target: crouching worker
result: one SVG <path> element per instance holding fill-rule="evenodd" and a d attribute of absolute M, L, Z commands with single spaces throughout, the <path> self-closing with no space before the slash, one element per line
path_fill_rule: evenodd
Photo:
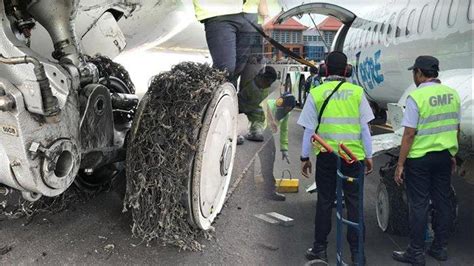
<path fill-rule="evenodd" d="M 327 78 L 323 84 L 311 89 L 310 93 L 297 123 L 305 128 L 303 140 L 301 159 L 302 163 L 302 174 L 308 178 L 312 167 L 310 159 L 310 152 L 312 148 L 311 137 L 316 131 L 334 150 L 338 150 L 338 144 L 342 142 L 352 151 L 359 161 L 365 161 L 367 175 L 373 169 L 372 156 L 371 136 L 368 124 L 374 117 L 368 102 L 364 95 L 363 88 L 346 81 L 346 77 L 350 76 L 351 66 L 347 64 L 347 56 L 340 52 L 331 52 L 326 59 L 326 65 L 321 65 L 320 73 L 324 73 Z M 315 149 L 317 155 L 315 179 L 318 189 L 315 222 L 314 242 L 312 247 L 306 251 L 306 257 L 309 261 L 318 259 L 327 262 L 327 237 L 331 230 L 332 210 L 336 195 L 337 167 L 337 157 L 332 153 L 323 153 Z M 358 182 L 343 182 L 343 188 L 348 220 L 358 223 Z M 356 228 L 349 227 L 347 231 L 347 239 L 349 243 L 353 262 L 357 262 L 358 242 L 358 236 Z M 349 164 L 342 161 L 342 173 L 347 176 L 358 176 L 363 169 L 359 163 Z"/>
<path fill-rule="evenodd" d="M 282 160 L 289 164 L 290 163 L 288 155 L 288 122 L 290 113 L 296 105 L 295 97 L 289 93 L 285 93 L 277 99 L 270 99 L 263 102 L 262 107 L 265 113 L 267 127 L 275 134 L 280 133 L 280 151 Z M 262 173 L 264 180 L 264 189 L 265 197 L 272 200 L 281 201 L 285 201 L 285 195 L 276 192 L 275 183 L 273 172 L 276 153 L 276 146 L 274 141 L 274 137 L 272 134 L 272 139 L 269 140 L 259 154 L 259 158 L 262 166 Z"/>
<path fill-rule="evenodd" d="M 262 101 L 269 95 L 271 86 L 277 78 L 277 74 L 274 68 L 270 66 L 267 66 L 259 70 L 258 74 L 256 74 L 254 78 L 248 81 L 244 81 L 238 94 L 239 110 L 240 113 L 244 113 L 247 117 L 250 123 L 250 127 L 249 131 L 246 135 L 245 138 L 252 141 L 262 142 L 264 140 L 263 133 L 265 126 L 265 113 L 261 106 Z M 243 144 L 243 138 L 239 136 L 238 144 Z"/>

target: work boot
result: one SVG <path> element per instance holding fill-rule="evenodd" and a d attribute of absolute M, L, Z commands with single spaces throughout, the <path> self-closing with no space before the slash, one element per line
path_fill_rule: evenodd
<path fill-rule="evenodd" d="M 311 261 L 314 260 L 321 260 L 327 263 L 328 261 L 327 257 L 326 246 L 322 246 L 322 245 L 315 248 L 310 248 L 306 251 L 305 255 L 306 259 Z"/>
<path fill-rule="evenodd" d="M 258 131 L 251 131 L 245 135 L 245 137 L 246 139 L 251 141 L 262 142 L 264 141 L 264 137 L 262 132 Z"/>
<path fill-rule="evenodd" d="M 448 256 L 447 255 L 447 247 L 443 247 L 433 244 L 432 244 L 430 248 L 427 250 L 427 254 L 439 261 L 446 261 Z"/>
<path fill-rule="evenodd" d="M 393 251 L 392 256 L 393 259 L 400 262 L 412 264 L 414 266 L 425 266 L 425 256 L 423 250 L 414 250 L 409 247 L 405 250 L 407 251 Z"/>
<path fill-rule="evenodd" d="M 238 135 L 237 138 L 237 140 L 236 144 L 238 145 L 242 145 L 244 143 L 244 139 L 245 139 L 243 135 Z"/>
<path fill-rule="evenodd" d="M 269 194 L 265 197 L 268 199 L 275 201 L 284 201 L 286 200 L 286 196 L 282 194 L 277 192 L 274 192 Z"/>
<path fill-rule="evenodd" d="M 352 265 L 357 266 L 359 266 L 360 265 L 358 259 L 358 249 L 351 249 L 351 257 Z M 363 264 L 361 265 L 366 265 L 366 259 L 365 254 L 363 258 Z"/>
<path fill-rule="evenodd" d="M 246 135 L 245 138 L 251 141 L 261 142 L 264 141 L 263 130 L 264 132 L 265 125 L 264 127 L 264 122 L 257 120 L 259 121 L 250 121 L 250 126 L 249 131 Z"/>

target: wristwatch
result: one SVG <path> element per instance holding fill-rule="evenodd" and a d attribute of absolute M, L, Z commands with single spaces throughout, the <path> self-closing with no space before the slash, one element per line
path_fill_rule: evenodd
<path fill-rule="evenodd" d="M 309 161 L 309 159 L 311 158 L 307 157 L 300 156 L 300 161 L 303 162 Z"/>

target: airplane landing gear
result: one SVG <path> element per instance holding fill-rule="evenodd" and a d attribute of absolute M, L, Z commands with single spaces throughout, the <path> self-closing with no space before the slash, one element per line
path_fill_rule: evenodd
<path fill-rule="evenodd" d="M 376 213 L 378 225 L 381 230 L 388 233 L 402 236 L 406 236 L 409 232 L 408 213 L 408 202 L 404 186 L 397 186 L 393 178 L 395 173 L 396 165 L 398 160 L 397 156 L 390 154 L 386 154 L 391 156 L 390 160 L 385 166 L 381 167 L 380 172 L 381 179 L 377 189 L 376 202 Z M 449 196 L 452 209 L 452 216 L 453 220 L 450 231 L 454 232 L 456 227 L 458 214 L 458 207 L 456 194 L 454 189 L 451 185 L 451 193 Z M 436 228 L 436 219 L 434 219 L 434 214 L 436 210 L 430 202 L 429 221 L 431 221 L 432 228 Z"/>

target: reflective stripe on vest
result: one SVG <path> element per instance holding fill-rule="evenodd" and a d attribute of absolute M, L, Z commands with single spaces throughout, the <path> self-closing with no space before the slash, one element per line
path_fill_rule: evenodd
<path fill-rule="evenodd" d="M 319 133 L 320 137 L 324 139 L 338 140 L 341 141 L 350 140 L 348 141 L 356 140 L 360 140 L 361 138 L 361 134 L 357 134 L 341 133 Z"/>
<path fill-rule="evenodd" d="M 424 129 L 417 131 L 417 136 L 430 135 L 435 134 L 452 131 L 457 131 L 458 125 L 456 124 L 454 125 L 449 125 L 432 128 Z"/>
<path fill-rule="evenodd" d="M 453 156 L 457 153 L 458 149 L 457 133 L 459 121 L 460 103 L 460 99 L 458 94 L 455 90 L 440 84 L 418 88 L 409 94 L 418 106 L 419 116 L 415 138 L 409 153 L 408 158 L 419 158 L 430 152 L 448 150 Z"/>
<path fill-rule="evenodd" d="M 360 105 L 363 94 L 363 89 L 356 85 L 345 82 L 339 89 L 330 99 L 325 109 L 321 118 L 321 124 L 318 133 L 330 146 L 337 150 L 340 143 L 344 143 L 354 154 L 360 160 L 364 159 L 365 155 L 361 137 L 360 114 Z M 337 85 L 340 81 L 331 81 L 311 89 L 310 93 L 316 106 L 318 114 L 324 101 Z M 319 153 L 319 150 L 315 149 L 315 154 Z"/>
<path fill-rule="evenodd" d="M 324 117 L 321 119 L 321 123 L 336 124 L 358 124 L 360 123 L 360 119 L 358 118 L 354 118 L 336 117 Z"/>
<path fill-rule="evenodd" d="M 193 0 L 194 7 L 196 16 L 199 21 L 209 18 L 213 17 L 234 14 L 243 13 L 252 13 L 256 14 L 258 11 L 258 7 L 260 0 L 249 0 L 245 1 L 235 0 Z"/>
<path fill-rule="evenodd" d="M 452 112 L 450 113 L 444 113 L 436 115 L 433 115 L 419 120 L 418 124 L 425 124 L 438 121 L 450 119 L 456 119 L 457 121 L 459 114 L 456 112 Z"/>

